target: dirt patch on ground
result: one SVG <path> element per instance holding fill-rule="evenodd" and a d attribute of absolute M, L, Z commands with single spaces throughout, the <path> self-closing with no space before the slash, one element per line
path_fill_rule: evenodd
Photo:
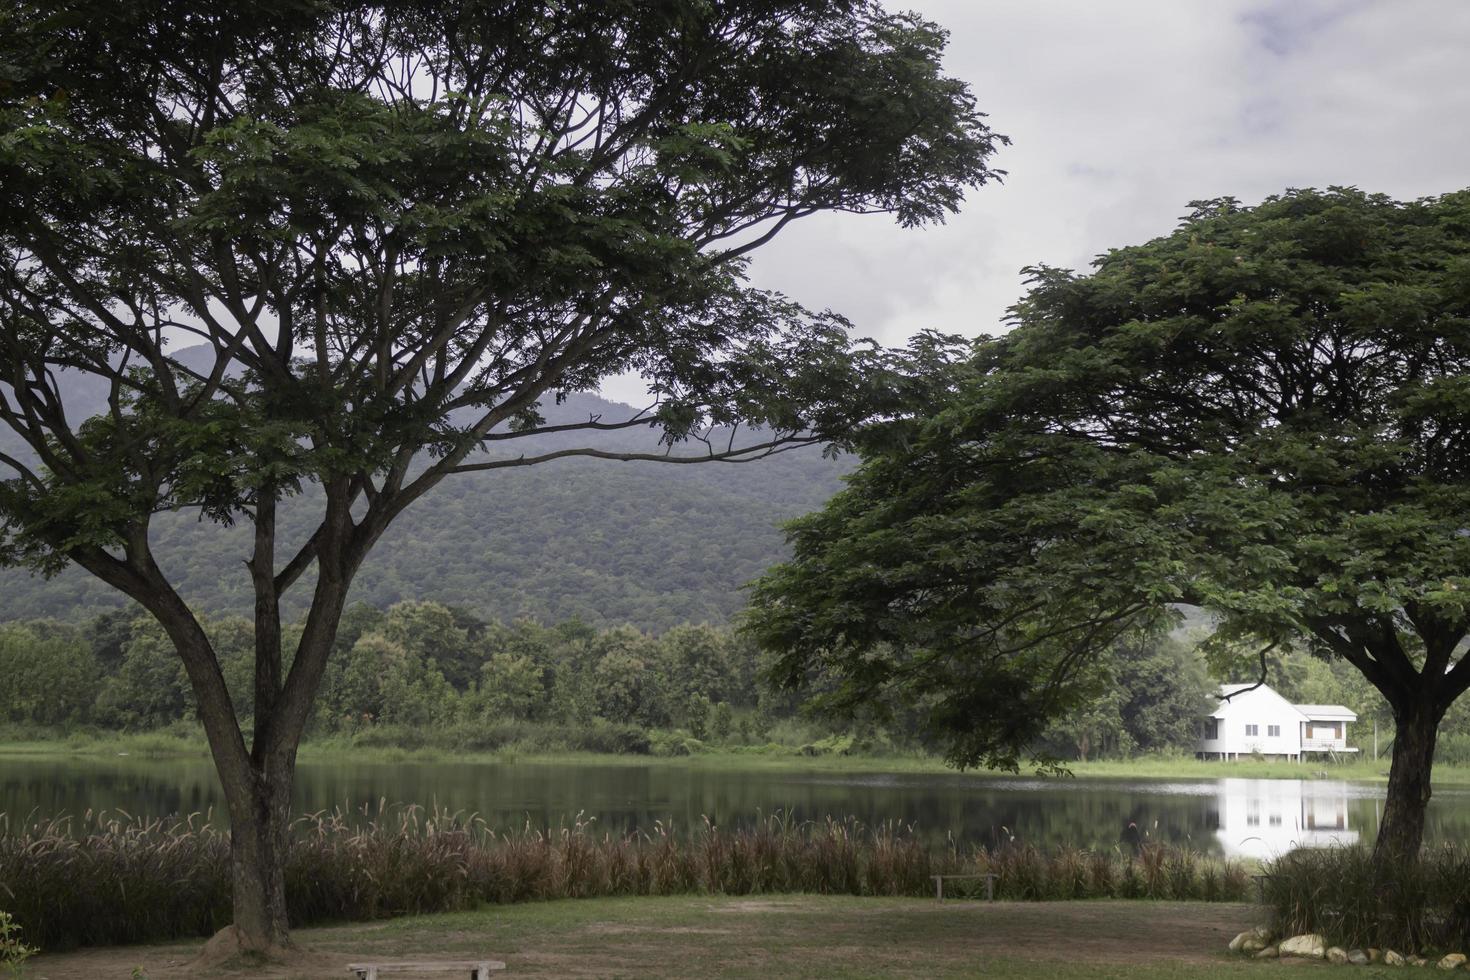
<path fill-rule="evenodd" d="M 754 913 L 782 912 L 803 908 L 802 903 L 797 901 L 765 900 L 732 900 L 709 906 L 712 910 L 721 912 Z"/>
<path fill-rule="evenodd" d="M 1028 958 L 1127 964 L 1165 961 L 1216 962 L 1232 937 L 1252 924 L 1252 910 L 1247 907 L 1193 903 L 1144 903 L 1097 901 L 1069 903 L 997 903 L 989 907 L 974 903 L 947 903 L 933 911 L 937 920 L 958 920 L 978 927 L 964 942 L 971 949 L 999 955 L 1022 949 Z"/>
<path fill-rule="evenodd" d="M 586 931 L 593 934 L 614 935 L 656 934 L 663 935 L 728 935 L 733 931 L 729 929 L 679 926 L 665 926 L 637 925 L 618 923 L 597 923 L 587 927 Z"/>
<path fill-rule="evenodd" d="M 508 962 L 507 976 L 588 977 L 788 976 L 971 976 L 979 964 L 1010 963 L 1006 976 L 1079 977 L 1096 975 L 1151 977 L 1207 974 L 1204 964 L 1225 965 L 1225 946 L 1234 934 L 1253 924 L 1256 909 L 1242 905 L 1108 901 L 1054 903 L 958 902 L 813 896 L 766 900 L 702 898 L 629 900 L 619 904 L 599 900 L 504 907 L 470 915 L 302 931 L 294 937 L 306 956 L 293 963 L 243 970 L 197 968 L 201 943 L 156 947 L 111 948 L 40 957 L 28 975 L 36 980 L 88 980 L 130 977 L 135 966 L 150 980 L 220 977 L 283 980 L 344 979 L 346 963 L 369 960 L 494 958 Z"/>

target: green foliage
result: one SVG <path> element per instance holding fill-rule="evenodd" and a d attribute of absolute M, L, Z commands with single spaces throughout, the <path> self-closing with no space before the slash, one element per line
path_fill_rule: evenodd
<path fill-rule="evenodd" d="M 390 527 L 353 582 L 354 600 L 381 609 L 405 600 L 433 600 L 503 622 L 525 617 L 552 623 L 575 619 L 605 627 L 625 623 L 662 634 L 685 623 L 729 621 L 744 604 L 743 585 L 788 554 L 778 525 L 817 507 L 838 490 L 849 460 L 826 458 L 816 448 L 777 456 L 754 466 L 611 466 L 600 461 L 563 460 L 540 467 L 464 475 L 417 502 Z M 250 614 L 252 602 L 244 561 L 251 553 L 250 527 L 202 524 L 189 514 L 164 513 L 153 519 L 154 550 L 160 565 L 183 578 L 190 605 L 211 615 Z M 21 569 L 0 569 L 0 585 L 13 611 L 74 622 L 125 601 L 103 583 L 74 568 L 47 580 Z M 609 420 L 629 417 L 634 410 L 582 393 L 543 410 L 550 424 L 574 424 L 593 416 Z M 311 489 L 282 503 L 278 519 L 283 540 L 304 539 L 318 494 Z M 601 443 L 611 450 L 660 452 L 656 436 L 637 431 L 606 434 Z M 523 450 L 532 454 L 565 448 L 566 439 L 527 436 Z M 300 596 L 287 594 L 288 616 L 305 611 Z M 119 610 L 117 621 L 130 624 L 134 615 Z"/>
<path fill-rule="evenodd" d="M 596 714 L 604 718 L 656 724 L 667 717 L 667 711 L 658 696 L 651 671 L 656 652 L 655 642 L 631 627 L 623 626 L 598 634 L 583 654 L 582 667 Z"/>
<path fill-rule="evenodd" d="M 77 630 L 61 628 L 55 624 L 37 623 L 33 624 L 0 624 L 0 716 L 9 721 L 56 725 L 90 717 L 99 687 L 99 667 L 92 650 Z"/>
<path fill-rule="evenodd" d="M 709 699 L 701 693 L 695 693 L 687 696 L 684 708 L 685 726 L 696 740 L 703 740 L 708 737 L 708 723 L 711 710 L 711 704 Z"/>
<path fill-rule="evenodd" d="M 733 710 L 728 702 L 721 701 L 712 708 L 709 728 L 711 736 L 718 742 L 725 742 L 730 739 L 734 724 L 734 715 Z"/>
<path fill-rule="evenodd" d="M 125 724 L 152 724 L 192 709 L 204 722 L 238 834 L 258 834 L 290 793 L 290 761 L 310 719 L 354 578 L 397 518 L 446 479 L 574 458 L 685 462 L 759 458 L 780 449 L 844 439 L 860 421 L 886 412 L 895 381 L 914 366 L 850 337 L 846 320 L 748 285 L 748 257 L 795 219 L 826 211 L 889 213 L 907 227 L 940 221 L 995 174 L 986 163 L 999 145 L 964 83 L 942 73 L 943 29 L 914 14 L 889 14 L 875 0 L 633 3 L 571 2 L 416 4 L 298 0 L 224 7 L 199 17 L 164 2 L 63 4 L 23 0 L 0 13 L 0 430 L 0 563 L 52 574 L 73 563 L 146 609 L 186 665 L 192 698 L 181 698 L 155 633 L 130 638 L 108 709 Z M 339 679 L 369 719 L 424 726 L 456 713 L 481 667 L 456 656 L 471 639 L 451 615 L 397 603 L 374 635 L 355 638 Z M 253 663 L 233 666 L 190 608 L 185 577 L 156 561 L 155 514 L 249 528 L 248 586 L 230 604 L 252 612 Z M 649 724 L 667 711 L 645 680 L 652 658 L 626 644 L 575 666 L 567 704 Z M 540 407 L 630 371 L 648 379 L 654 404 L 638 418 L 549 425 Z M 238 849 L 241 938 L 255 951 L 287 940 L 279 867 L 251 866 Z M 616 451 L 599 441 L 605 433 L 636 429 L 657 439 L 655 451 Z M 573 444 L 537 454 L 501 442 L 568 435 Z M 283 630 L 282 602 L 294 593 L 301 629 Z M 63 374 L 90 382 L 91 404 L 56 381 Z M 224 682 L 249 674 L 254 702 Z M 254 714 L 249 747 L 238 736 L 246 709 Z"/>
<path fill-rule="evenodd" d="M 530 720 L 543 716 L 547 699 L 542 679 L 542 670 L 531 657 L 504 652 L 494 652 L 482 666 L 478 702 L 481 712 L 488 718 L 510 718 L 520 720 Z"/>
<path fill-rule="evenodd" d="M 979 341 L 970 360 L 946 363 L 905 412 L 868 433 L 861 469 L 825 509 L 790 526 L 794 559 L 766 574 L 756 589 L 750 630 L 777 657 L 773 676 L 792 687 L 832 680 L 825 706 L 848 715 L 875 701 L 915 705 L 925 730 L 956 762 L 1016 765 L 1048 722 L 1096 701 L 1099 662 L 1174 623 L 1173 602 L 1206 607 L 1219 621 L 1215 642 L 1233 653 L 1296 642 L 1356 667 L 1406 719 L 1429 731 L 1470 681 L 1470 658 L 1450 658 L 1470 624 L 1470 538 L 1463 533 L 1470 492 L 1464 393 L 1470 366 L 1470 191 L 1405 204 L 1348 189 L 1293 191 L 1248 209 L 1229 199 L 1200 202 L 1169 237 L 1103 254 L 1087 276 L 1045 267 L 1028 270 L 1032 290 L 1013 310 L 1013 331 Z"/>
<path fill-rule="evenodd" d="M 464 610 L 433 602 L 406 602 L 381 611 L 360 604 L 347 610 L 323 679 L 312 727 L 319 736 L 357 736 L 363 744 L 414 747 L 425 744 L 490 751 L 515 746 L 527 751 L 649 752 L 648 730 L 678 723 L 698 740 L 714 725 L 721 741 L 730 738 L 736 708 L 747 712 L 757 706 L 751 666 L 735 660 L 752 652 L 725 629 L 704 625 L 679 627 L 657 638 L 626 625 L 600 631 L 576 622 L 548 628 L 533 621 L 484 622 Z M 182 665 L 159 627 L 146 618 L 128 620 L 106 613 L 82 628 L 40 621 L 0 624 L 0 721 L 44 728 L 90 724 L 129 731 L 163 729 L 195 717 L 193 694 Z M 241 618 L 204 619 L 241 718 L 253 714 L 253 627 Z"/>
<path fill-rule="evenodd" d="M 140 619 L 124 649 L 123 658 L 117 674 L 107 679 L 98 698 L 97 717 L 101 723 L 127 729 L 160 727 L 190 714 L 193 707 L 193 693 L 183 666 L 171 643 L 156 624 Z"/>
<path fill-rule="evenodd" d="M 25 962 L 40 952 L 40 948 L 27 945 L 21 940 L 20 934 L 22 930 L 9 912 L 0 910 L 0 967 L 4 967 L 9 976 L 17 978 L 23 975 Z"/>
<path fill-rule="evenodd" d="M 156 728 L 195 714 L 194 694 L 185 671 L 170 640 L 156 623 L 140 617 L 129 624 L 120 646 L 121 657 L 114 670 L 101 674 L 94 708 L 74 714 L 69 720 L 93 720 L 105 726 L 127 729 Z M 249 717 L 253 711 L 254 626 L 237 616 L 202 622 L 212 640 L 238 716 Z M 113 641 L 107 630 L 93 624 L 94 642 L 109 643 Z M 29 678 L 41 667 L 41 659 L 34 654 L 26 672 Z M 95 623 L 111 623 L 111 616 L 103 615 Z M 94 655 L 101 662 L 105 646 Z"/>
<path fill-rule="evenodd" d="M 412 726 L 431 726 L 453 710 L 449 687 L 442 674 L 421 655 L 417 655 L 383 634 L 373 633 L 361 637 L 350 652 L 349 662 L 344 672 L 342 694 L 350 708 L 341 714 L 357 714 L 367 721 Z"/>
<path fill-rule="evenodd" d="M 824 211 L 889 213 L 908 226 L 939 221 L 995 174 L 986 163 L 1005 138 L 991 133 L 966 86 L 940 69 L 945 34 L 936 24 L 862 0 L 826 6 L 770 0 L 737 9 L 684 0 L 667 8 L 591 3 L 431 8 L 359 3 L 329 10 L 307 1 L 195 21 L 157 4 L 61 10 L 33 1 L 6 11 L 0 38 L 0 265 L 0 328 L 14 372 L 0 405 L 6 478 L 0 482 L 0 560 L 53 572 L 73 561 L 144 604 L 180 585 L 144 560 L 154 514 L 181 511 L 219 527 L 269 524 L 284 500 L 305 506 L 291 549 L 336 527 L 324 503 L 361 509 L 341 573 L 352 573 L 400 512 L 447 476 L 572 456 L 661 457 L 663 449 L 712 446 L 742 424 L 781 446 L 838 437 L 887 399 L 897 361 L 849 340 L 846 321 L 747 286 L 746 258 L 794 219 Z M 585 415 L 569 426 L 548 424 L 542 406 L 631 370 L 651 380 L 658 404 L 637 423 Z M 478 454 L 508 439 L 569 436 L 552 452 Z M 204 345 L 168 350 L 158 338 L 184 316 Z M 654 437 L 640 454 L 599 440 L 623 429 Z"/>

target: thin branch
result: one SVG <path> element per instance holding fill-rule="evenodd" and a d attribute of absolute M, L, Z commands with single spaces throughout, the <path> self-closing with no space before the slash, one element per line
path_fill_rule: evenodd
<path fill-rule="evenodd" d="M 1274 641 L 1258 652 L 1260 667 L 1260 678 L 1256 683 L 1229 694 L 1223 695 L 1223 700 L 1227 702 L 1238 696 L 1251 692 L 1265 686 L 1268 676 L 1267 656 L 1279 645 L 1279 641 Z"/>
<path fill-rule="evenodd" d="M 582 457 L 616 461 L 635 461 L 683 464 L 717 462 L 743 463 L 755 461 L 826 441 L 816 436 L 799 440 L 764 444 L 726 452 L 718 452 L 695 456 L 680 456 L 650 453 L 623 453 L 585 448 L 561 450 L 537 456 L 495 460 L 461 465 L 448 469 L 446 473 L 463 473 L 535 465 L 558 459 Z"/>

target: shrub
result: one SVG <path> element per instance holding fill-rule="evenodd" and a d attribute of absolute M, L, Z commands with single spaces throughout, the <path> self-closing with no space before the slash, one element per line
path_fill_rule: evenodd
<path fill-rule="evenodd" d="M 653 755 L 665 757 L 683 757 L 701 754 L 709 750 L 706 743 L 678 732 L 655 732 L 650 735 L 650 750 Z"/>
<path fill-rule="evenodd" d="M 1470 854 L 1456 846 L 1444 846 L 1424 853 L 1418 860 L 1375 862 L 1370 851 L 1360 847 L 1339 846 L 1321 850 L 1296 850 L 1267 866 L 1262 893 L 1273 927 L 1284 933 L 1317 932 L 1342 946 L 1377 947 L 1421 953 L 1470 948 Z"/>
<path fill-rule="evenodd" d="M 573 750 L 600 753 L 648 755 L 652 750 L 651 739 L 648 731 L 635 725 L 627 724 L 597 723 L 575 731 L 569 739 L 570 746 Z"/>

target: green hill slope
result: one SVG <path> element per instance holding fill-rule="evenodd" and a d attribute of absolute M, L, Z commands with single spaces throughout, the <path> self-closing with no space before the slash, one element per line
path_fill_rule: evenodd
<path fill-rule="evenodd" d="M 360 573 L 352 598 L 381 606 L 408 598 L 431 598 L 501 619 L 529 615 L 551 623 L 575 617 L 597 624 L 628 622 L 656 631 L 688 621 L 722 621 L 743 605 L 742 585 L 786 553 L 779 523 L 815 508 L 838 489 L 848 463 L 825 459 L 813 448 L 753 463 L 686 466 L 567 459 L 535 467 L 465 475 L 447 481 L 412 507 L 385 536 Z M 157 518 L 153 538 L 159 559 L 189 601 L 201 610 L 248 612 L 252 602 L 243 562 L 249 553 L 248 526 L 225 530 L 180 513 Z M 50 617 L 73 619 L 122 603 L 114 593 L 76 569 L 47 581 L 13 569 L 0 571 L 0 619 Z M 630 408 L 584 394 L 543 410 L 551 421 L 627 418 Z M 649 449 L 657 440 L 648 430 L 628 430 L 602 439 L 601 446 Z M 311 514 L 288 505 L 280 520 L 285 539 L 301 539 Z M 516 454 L 573 444 L 566 436 L 515 442 Z"/>

